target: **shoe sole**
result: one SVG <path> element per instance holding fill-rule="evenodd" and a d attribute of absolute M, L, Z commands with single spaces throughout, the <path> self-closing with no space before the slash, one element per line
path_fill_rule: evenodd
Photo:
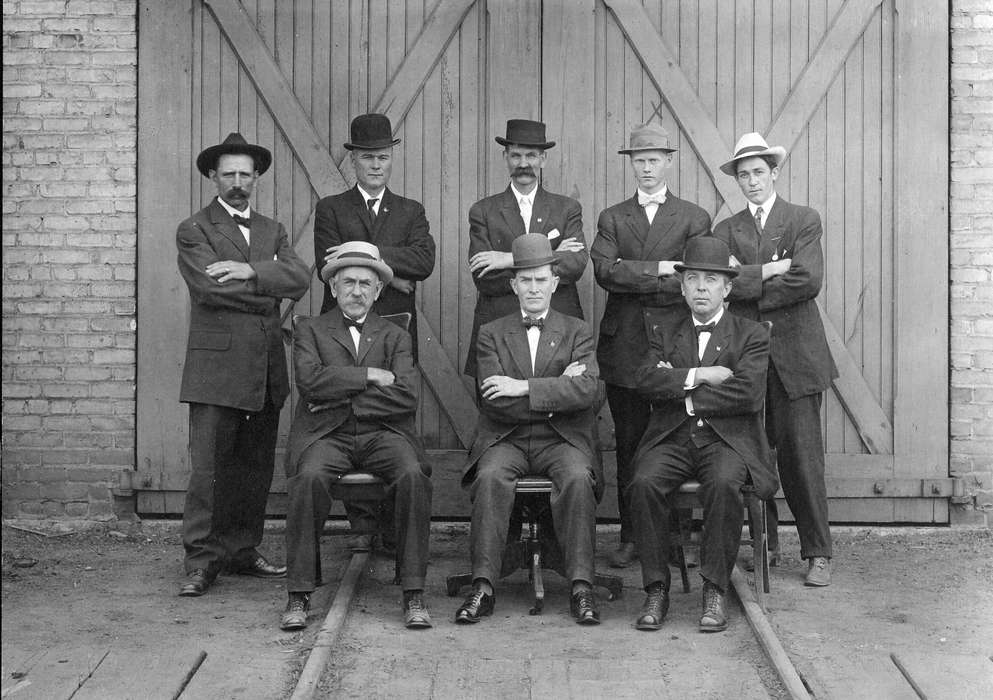
<path fill-rule="evenodd" d="M 595 618 L 588 617 L 584 618 L 578 618 L 578 616 L 575 620 L 577 624 L 584 626 L 595 626 L 600 624 L 600 620 Z"/>
<path fill-rule="evenodd" d="M 804 585 L 808 587 L 825 587 L 830 585 L 830 581 L 820 582 L 809 580 L 806 580 Z"/>
<path fill-rule="evenodd" d="M 433 627 L 432 622 L 425 620 L 413 620 L 405 622 L 405 627 L 408 629 L 424 629 Z"/>
<path fill-rule="evenodd" d="M 656 631 L 662 628 L 663 622 L 654 623 L 642 622 L 640 621 L 636 623 L 636 629 L 643 631 Z"/>
<path fill-rule="evenodd" d="M 726 630 L 728 626 L 726 622 L 722 625 L 709 625 L 699 624 L 699 631 L 706 633 L 718 632 L 722 632 Z"/>
<path fill-rule="evenodd" d="M 475 624 L 481 621 L 482 617 L 490 616 L 492 615 L 492 611 L 479 614 L 478 616 L 460 615 L 456 615 L 455 620 L 456 624 Z"/>
<path fill-rule="evenodd" d="M 178 594 L 179 597 L 199 597 L 203 595 L 207 591 L 193 591 L 181 590 Z"/>
<path fill-rule="evenodd" d="M 306 628 L 306 622 L 300 623 L 295 621 L 288 623 L 280 623 L 280 629 L 286 631 L 297 631 Z"/>

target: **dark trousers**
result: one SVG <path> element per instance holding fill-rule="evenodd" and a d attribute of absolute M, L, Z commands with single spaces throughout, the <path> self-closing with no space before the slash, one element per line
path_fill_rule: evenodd
<path fill-rule="evenodd" d="M 262 540 L 267 498 L 274 470 L 274 457 L 279 415 L 278 409 L 267 399 L 262 410 L 256 413 L 216 405 L 191 403 L 189 407 L 191 474 L 185 500 L 182 533 L 185 556 L 184 565 L 186 573 L 202 568 L 216 575 L 227 565 L 236 567 L 250 563 L 257 555 L 256 548 Z"/>
<path fill-rule="evenodd" d="M 766 404 L 766 429 L 770 445 L 776 450 L 780 482 L 787 502 L 795 518 L 801 547 L 801 557 L 807 559 L 817 556 L 832 557 L 832 548 L 825 481 L 824 452 L 821 427 L 821 393 L 790 399 L 774 366 L 770 363 L 768 373 Z M 767 505 L 767 523 L 770 549 L 778 549 L 778 510 L 771 500 Z"/>
<path fill-rule="evenodd" d="M 357 469 L 376 475 L 387 484 L 387 497 L 393 499 L 402 590 L 423 589 L 428 560 L 432 489 L 429 465 L 422 464 L 414 446 L 403 436 L 394 431 L 378 428 L 347 433 L 340 430 L 321 438 L 307 448 L 287 481 L 289 499 L 286 530 L 287 566 L 287 592 L 311 592 L 321 581 L 320 537 L 332 504 L 330 485 L 344 474 Z"/>
<path fill-rule="evenodd" d="M 553 483 L 550 501 L 553 524 L 564 556 L 567 579 L 593 583 L 595 547 L 595 521 L 596 501 L 594 489 L 594 475 L 589 455 L 566 442 L 547 423 L 533 426 L 521 426 L 505 439 L 488 448 L 477 463 L 475 477 L 470 487 L 472 510 L 470 545 L 473 579 L 481 578 L 493 583 L 499 579 L 514 501 L 516 479 L 525 476 L 539 476 L 549 478 Z"/>
<path fill-rule="evenodd" d="M 634 389 L 615 385 L 606 384 L 607 400 L 615 427 L 616 459 L 616 473 L 618 508 L 621 527 L 620 542 L 634 542 L 632 523 L 632 519 L 625 494 L 634 473 L 633 457 L 648 424 L 652 404 Z"/>
<path fill-rule="evenodd" d="M 642 562 L 643 585 L 662 582 L 668 590 L 670 579 L 669 565 L 671 515 L 673 506 L 669 497 L 684 481 L 699 480 L 704 522 L 701 545 L 701 575 L 723 591 L 727 589 L 740 544 L 744 505 L 741 489 L 747 478 L 747 467 L 739 455 L 722 441 L 718 440 L 697 448 L 690 440 L 683 443 L 665 441 L 640 454 L 627 495 L 633 520 L 635 541 Z"/>

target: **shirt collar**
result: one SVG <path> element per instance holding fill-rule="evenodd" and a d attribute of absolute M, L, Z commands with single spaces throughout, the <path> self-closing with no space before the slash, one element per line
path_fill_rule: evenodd
<path fill-rule="evenodd" d="M 224 209 L 232 216 L 237 215 L 241 217 L 250 218 L 251 216 L 251 206 L 249 204 L 244 211 L 240 211 L 231 206 L 218 195 L 217 200 Z"/>
<path fill-rule="evenodd" d="M 748 206 L 751 215 L 754 218 L 757 208 L 761 206 L 763 210 L 763 216 L 767 216 L 775 203 L 777 196 L 775 192 L 762 204 L 755 204 L 749 201 Z"/>
<path fill-rule="evenodd" d="M 511 188 L 514 193 L 516 201 L 519 203 L 522 198 L 528 201 L 529 204 L 533 207 L 535 196 L 538 189 L 537 185 L 529 194 L 523 194 L 518 190 L 516 189 L 515 185 L 511 183 Z"/>
<path fill-rule="evenodd" d="M 385 188 L 378 196 L 374 196 L 366 191 L 360 184 L 356 184 L 357 189 L 362 196 L 365 202 L 373 198 L 377 199 L 377 205 L 382 203 L 381 201 L 385 194 Z"/>
<path fill-rule="evenodd" d="M 650 194 L 638 188 L 636 194 L 645 197 L 660 196 L 664 199 L 666 198 L 668 193 L 667 184 L 664 184 L 661 190 L 653 194 Z"/>
<path fill-rule="evenodd" d="M 702 322 L 698 321 L 695 317 L 691 315 L 691 318 L 695 327 L 698 326 L 704 325 L 707 323 L 713 323 L 716 325 L 721 319 L 724 314 L 725 309 L 722 305 L 714 316 L 706 322 Z"/>
<path fill-rule="evenodd" d="M 549 315 L 550 308 L 536 316 L 533 316 L 522 309 L 521 310 L 521 314 L 522 320 L 529 316 L 536 319 L 544 319 Z"/>

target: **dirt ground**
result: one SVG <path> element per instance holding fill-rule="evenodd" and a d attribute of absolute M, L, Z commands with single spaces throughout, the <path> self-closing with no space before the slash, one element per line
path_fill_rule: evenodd
<path fill-rule="evenodd" d="M 182 698 L 281 698 L 289 695 L 348 559 L 339 537 L 326 538 L 323 562 L 327 584 L 316 593 L 309 628 L 291 635 L 276 628 L 286 595 L 280 582 L 225 576 L 202 599 L 177 598 L 182 556 L 177 524 L 148 521 L 137 525 L 77 533 L 17 523 L 38 533 L 4 526 L 2 549 L 2 684 L 4 698 L 60 697 L 52 688 L 69 688 L 61 697 L 166 697 L 206 652 Z M 690 594 L 675 593 L 666 626 L 656 634 L 637 633 L 631 625 L 641 600 L 636 569 L 624 571 L 625 591 L 618 601 L 601 601 L 602 626 L 580 629 L 569 619 L 565 583 L 549 572 L 545 614 L 532 618 L 526 573 L 519 572 L 499 584 L 496 616 L 468 629 L 450 622 L 460 599 L 446 597 L 444 576 L 467 568 L 467 526 L 435 524 L 427 596 L 435 623 L 434 629 L 411 634 L 400 627 L 399 589 L 392 585 L 392 561 L 374 556 L 322 685 L 328 697 L 572 697 L 786 697 L 735 605 L 728 633 L 702 636 L 694 628 L 699 611 L 699 578 Z M 993 654 L 993 532 L 902 528 L 836 528 L 835 582 L 827 589 L 805 589 L 795 536 L 783 527 L 784 564 L 774 570 L 768 616 L 800 673 L 817 698 L 911 697 L 889 689 L 905 688 L 890 655 L 896 654 L 907 667 L 984 672 L 981 663 Z M 280 522 L 268 530 L 262 550 L 281 561 L 283 549 Z M 603 528 L 598 541 L 604 554 L 616 541 L 616 528 Z"/>

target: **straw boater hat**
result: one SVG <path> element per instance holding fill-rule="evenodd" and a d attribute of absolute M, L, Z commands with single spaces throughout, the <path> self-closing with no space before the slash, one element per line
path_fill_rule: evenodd
<path fill-rule="evenodd" d="M 343 144 L 346 149 L 377 150 L 391 147 L 399 143 L 401 139 L 393 137 L 391 122 L 387 116 L 380 114 L 366 114 L 355 117 L 352 121 L 350 127 L 350 141 Z"/>
<path fill-rule="evenodd" d="M 506 138 L 495 137 L 496 142 L 504 147 L 513 145 L 533 147 L 543 149 L 549 149 L 555 146 L 556 141 L 546 141 L 546 126 L 543 122 L 521 119 L 509 119 L 506 124 Z"/>
<path fill-rule="evenodd" d="M 271 151 L 261 146 L 248 143 L 244 137 L 238 132 L 231 132 L 222 143 L 204 149 L 198 156 L 196 162 L 197 169 L 201 172 L 204 177 L 209 177 L 210 170 L 216 170 L 216 166 L 220 156 L 230 154 L 242 154 L 253 157 L 255 171 L 260 175 L 268 169 L 272 160 Z"/>
<path fill-rule="evenodd" d="M 650 150 L 658 150 L 670 153 L 678 150 L 671 145 L 668 133 L 661 125 L 643 124 L 632 128 L 629 137 L 629 147 L 620 149 L 618 154 L 630 154 L 641 151 Z"/>
<path fill-rule="evenodd" d="M 730 255 L 729 247 L 723 240 L 710 236 L 696 236 L 687 243 L 684 250 L 683 262 L 674 264 L 675 271 L 682 273 L 686 270 L 697 270 L 719 272 L 727 275 L 732 278 L 736 277 L 739 273 L 738 269 L 728 267 Z"/>
<path fill-rule="evenodd" d="M 382 260 L 379 250 L 375 245 L 362 241 L 350 241 L 340 245 L 331 258 L 321 270 L 320 276 L 323 281 L 329 282 L 334 273 L 342 268 L 358 266 L 369 268 L 377 272 L 383 284 L 388 284 L 393 278 L 393 270 Z"/>
<path fill-rule="evenodd" d="M 741 136 L 736 145 L 732 159 L 720 166 L 721 171 L 728 175 L 733 177 L 737 175 L 736 166 L 737 161 L 746 158 L 767 155 L 773 156 L 776 161 L 776 166 L 780 166 L 786 155 L 786 149 L 780 146 L 770 147 L 762 136 L 756 132 L 750 132 Z"/>
<path fill-rule="evenodd" d="M 512 248 L 513 264 L 510 269 L 515 270 L 529 269 L 557 263 L 557 256 L 553 253 L 549 239 L 542 233 L 528 233 L 513 239 Z"/>

